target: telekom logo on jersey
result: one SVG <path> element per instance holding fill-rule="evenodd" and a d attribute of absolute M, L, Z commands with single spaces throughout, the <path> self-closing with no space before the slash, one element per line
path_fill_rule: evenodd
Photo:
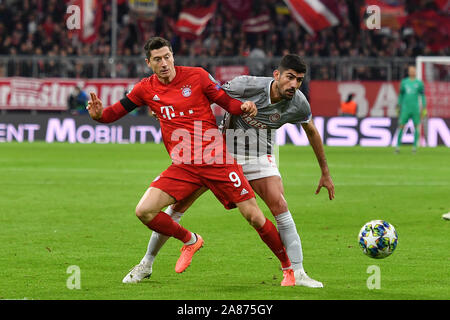
<path fill-rule="evenodd" d="M 165 119 L 171 120 L 173 118 L 177 116 L 176 114 L 173 106 L 161 106 L 160 109 L 162 117 Z M 178 116 L 184 116 L 184 112 L 179 112 Z M 188 110 L 189 115 L 194 113 L 193 110 Z"/>
<path fill-rule="evenodd" d="M 188 130 L 184 128 L 180 128 L 173 131 L 171 137 L 171 141 L 176 143 L 172 149 L 170 154 L 172 161 L 176 164 L 232 164 L 236 160 L 230 154 L 236 155 L 238 159 L 244 156 L 248 159 L 249 163 L 262 161 L 257 154 L 270 154 L 268 147 L 271 141 L 275 141 L 275 131 L 268 132 L 268 130 L 262 129 L 250 129 L 246 130 L 238 129 L 227 129 L 223 133 L 217 128 L 210 129 L 203 131 L 202 126 L 202 121 L 194 121 L 194 127 L 193 134 Z M 229 151 L 224 155 L 224 150 Z"/>
<path fill-rule="evenodd" d="M 176 116 L 175 115 L 173 106 L 163 106 L 159 109 L 161 109 L 161 113 L 163 117 L 164 118 L 171 119 Z"/>

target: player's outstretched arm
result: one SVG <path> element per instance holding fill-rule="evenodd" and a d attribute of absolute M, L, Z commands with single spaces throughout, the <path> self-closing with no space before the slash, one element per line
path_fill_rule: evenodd
<path fill-rule="evenodd" d="M 332 180 L 326 159 L 322 141 L 321 137 L 314 124 L 312 119 L 307 123 L 302 123 L 302 126 L 306 134 L 315 154 L 322 172 L 318 187 L 316 190 L 315 194 L 319 193 L 321 188 L 324 187 L 328 190 L 329 199 L 333 200 L 335 196 L 334 184 Z"/>
<path fill-rule="evenodd" d="M 100 99 L 99 100 L 95 93 L 91 92 L 91 100 L 88 101 L 88 106 L 86 107 L 92 119 L 102 123 L 110 123 L 115 121 L 119 119 L 131 111 L 137 106 L 130 100 L 127 97 L 106 108 L 103 108 L 103 105 Z M 128 105 L 128 108 L 124 107 Z"/>
<path fill-rule="evenodd" d="M 257 113 L 257 108 L 253 101 L 244 101 L 243 103 L 239 100 L 231 97 L 224 89 L 220 87 L 216 81 L 203 69 L 199 67 L 198 71 L 200 72 L 200 83 L 202 87 L 203 91 L 210 101 L 214 102 L 231 114 L 236 115 L 248 114 L 249 116 L 254 117 Z"/>

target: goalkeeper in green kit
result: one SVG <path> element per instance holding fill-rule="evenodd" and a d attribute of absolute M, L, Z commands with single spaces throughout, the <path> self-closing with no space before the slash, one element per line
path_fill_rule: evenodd
<path fill-rule="evenodd" d="M 400 109 L 399 122 L 399 129 L 396 153 L 398 153 L 403 134 L 404 127 L 410 118 L 412 119 L 415 127 L 414 134 L 414 143 L 412 151 L 416 153 L 419 139 L 421 118 L 426 116 L 427 112 L 426 107 L 426 100 L 424 90 L 424 83 L 420 80 L 416 79 L 416 70 L 415 66 L 408 66 L 408 77 L 401 80 L 398 104 Z M 421 98 L 421 108 L 419 102 L 419 95 Z"/>

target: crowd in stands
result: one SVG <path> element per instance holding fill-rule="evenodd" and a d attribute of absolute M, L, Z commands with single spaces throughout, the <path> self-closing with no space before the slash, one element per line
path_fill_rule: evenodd
<path fill-rule="evenodd" d="M 128 57 L 143 55 L 143 45 L 146 39 L 153 35 L 163 36 L 171 41 L 176 56 L 215 57 L 277 57 L 289 52 L 308 57 L 414 57 L 418 55 L 450 55 L 449 47 L 432 53 L 423 40 L 409 28 L 402 28 L 398 30 L 365 30 L 361 29 L 360 10 L 363 0 L 339 0 L 339 9 L 342 19 L 338 26 L 326 29 L 312 35 L 307 32 L 289 14 L 281 13 L 276 8 L 285 3 L 280 0 L 253 0 L 253 9 L 270 12 L 271 26 L 268 32 L 255 34 L 242 31 L 242 22 L 232 15 L 219 1 L 215 14 L 200 37 L 194 40 L 187 40 L 179 37 L 174 31 L 174 25 L 182 8 L 210 4 L 211 0 L 158 0 L 159 11 L 152 21 L 137 23 L 128 6 L 128 1 L 119 1 L 118 10 L 118 32 L 117 55 Z M 53 0 L 0 0 L 0 55 L 28 55 L 54 57 L 102 56 L 108 58 L 111 54 L 111 1 L 102 0 L 103 19 L 99 29 L 99 39 L 91 44 L 83 44 L 74 33 L 68 32 L 66 25 L 66 11 L 69 1 Z M 3 75 L 21 75 L 28 76 L 31 71 L 28 65 L 16 66 L 3 66 Z M 80 64 L 64 66 L 69 69 L 69 76 L 77 77 L 90 76 L 89 69 Z M 50 76 L 58 76 L 62 67 L 54 62 L 40 65 L 43 74 Z M 422 5 L 427 5 L 427 1 L 413 0 L 405 2 L 406 10 L 410 12 L 420 9 Z M 318 68 L 314 77 L 318 79 L 328 79 L 334 76 L 325 68 Z M 129 68 L 125 65 L 117 76 L 136 76 L 135 68 Z M 109 72 L 106 64 L 96 72 L 101 76 L 108 76 Z M 361 74 L 367 74 L 364 70 L 360 70 Z"/>

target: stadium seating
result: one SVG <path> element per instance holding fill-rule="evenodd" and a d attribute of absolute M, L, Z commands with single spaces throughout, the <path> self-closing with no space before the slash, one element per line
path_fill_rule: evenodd
<path fill-rule="evenodd" d="M 65 17 L 68 1 L 23 1 L 14 0 L 0 3 L 0 76 L 69 77 L 139 77 L 149 71 L 138 65 L 142 63 L 142 44 L 150 35 L 162 35 L 172 42 L 175 56 L 185 58 L 182 62 L 188 65 L 201 65 L 207 68 L 221 63 L 228 57 L 248 57 L 257 56 L 268 61 L 262 68 L 250 70 L 254 75 L 270 73 L 273 64 L 270 59 L 291 51 L 317 61 L 311 65 L 310 78 L 320 80 L 368 80 L 375 79 L 380 80 L 401 79 L 405 65 L 413 60 L 415 56 L 432 54 L 424 42 L 410 27 L 397 30 L 382 29 L 364 32 L 360 26 L 358 1 L 339 1 L 339 10 L 343 14 L 339 26 L 326 29 L 312 35 L 295 22 L 291 16 L 278 8 L 284 1 L 258 0 L 254 8 L 271 14 L 268 31 L 259 33 L 244 32 L 241 21 L 230 13 L 219 0 L 213 17 L 199 38 L 192 40 L 182 39 L 172 30 L 180 11 L 187 7 L 208 4 L 212 1 L 158 1 L 158 15 L 149 22 L 136 23 L 127 1 L 119 1 L 117 18 L 118 26 L 117 60 L 113 74 L 106 58 L 111 55 L 111 1 L 102 0 L 102 20 L 97 41 L 88 44 L 84 43 L 75 35 L 67 32 Z M 341 56 L 356 60 L 371 57 L 380 60 L 390 59 L 392 65 L 389 71 L 379 67 L 379 63 L 362 63 L 344 74 L 338 70 Z M 411 11 L 421 9 L 420 5 L 428 1 L 407 1 L 406 10 Z M 450 51 L 448 46 L 433 55 L 448 55 Z M 205 57 L 218 59 L 204 63 Z M 394 62 L 396 56 L 400 62 Z"/>

